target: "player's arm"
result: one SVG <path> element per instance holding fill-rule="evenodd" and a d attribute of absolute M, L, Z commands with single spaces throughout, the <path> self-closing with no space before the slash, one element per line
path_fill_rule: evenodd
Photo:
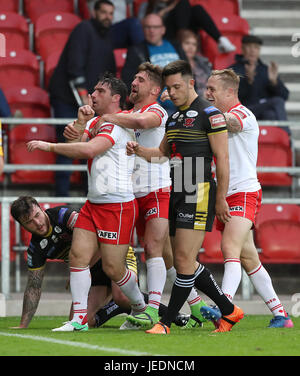
<path fill-rule="evenodd" d="M 109 122 L 120 126 L 125 128 L 136 129 L 149 129 L 159 127 L 161 123 L 161 116 L 155 111 L 149 111 L 151 110 L 140 113 L 123 113 L 109 114 L 105 114 L 101 117 L 101 121 Z"/>
<path fill-rule="evenodd" d="M 28 272 L 28 279 L 24 294 L 23 301 L 23 306 L 21 319 L 19 327 L 14 328 L 27 328 L 33 317 L 37 309 L 40 300 L 42 288 L 42 284 L 44 276 L 44 267 L 37 269 L 33 270 L 29 269 Z"/>
<path fill-rule="evenodd" d="M 228 190 L 229 180 L 229 166 L 228 143 L 228 135 L 226 131 L 218 133 L 212 133 L 208 135 L 210 144 L 214 155 L 216 159 L 216 171 L 217 183 L 216 206 L 216 215 L 220 221 L 224 223 L 228 222 L 231 217 L 226 199 L 226 195 Z"/>
<path fill-rule="evenodd" d="M 224 113 L 225 121 L 226 119 L 226 124 L 228 131 L 232 133 L 236 133 L 241 132 L 243 128 L 242 125 L 241 121 L 235 114 L 231 113 Z"/>
<path fill-rule="evenodd" d="M 136 142 L 135 141 L 131 141 L 127 143 L 127 154 L 130 155 L 134 154 L 145 159 L 149 162 L 156 163 L 162 163 L 166 162 L 167 159 L 168 161 L 169 153 L 169 148 L 166 134 L 160 144 L 158 148 L 149 148 L 142 146 Z"/>
<path fill-rule="evenodd" d="M 57 154 L 63 155 L 70 158 L 77 159 L 92 159 L 96 156 L 103 153 L 113 146 L 113 141 L 111 137 L 98 136 L 87 142 L 63 143 L 51 143 L 42 141 L 34 140 L 27 143 L 27 149 L 30 153 L 37 149 L 47 152 L 53 152 Z"/>

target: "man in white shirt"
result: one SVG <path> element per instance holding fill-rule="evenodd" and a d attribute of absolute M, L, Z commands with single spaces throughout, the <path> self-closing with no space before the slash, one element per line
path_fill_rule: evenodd
<path fill-rule="evenodd" d="M 239 77 L 231 68 L 218 71 L 213 71 L 207 83 L 206 97 L 213 105 L 223 112 L 227 123 L 230 172 L 229 186 L 226 199 L 230 209 L 231 219 L 225 224 L 217 221 L 217 229 L 223 232 L 221 246 L 224 259 L 224 273 L 222 285 L 222 290 L 232 302 L 241 280 L 241 264 L 248 274 L 254 286 L 274 316 L 270 323 L 269 327 L 291 327 L 293 324 L 283 307 L 273 288 L 270 277 L 260 261 L 253 239 L 252 229 L 254 228 L 256 217 L 261 205 L 262 193 L 260 184 L 257 178 L 256 167 L 258 148 L 259 127 L 255 117 L 251 111 L 240 103 L 238 96 Z M 208 318 L 218 319 L 218 311 L 204 306 L 201 310 L 202 314 Z"/>
<path fill-rule="evenodd" d="M 56 330 L 61 331 L 88 331 L 87 318 L 87 299 L 91 284 L 89 266 L 95 257 L 99 257 L 100 249 L 100 243 L 103 269 L 110 279 L 114 281 L 128 298 L 134 311 L 139 312 L 145 309 L 144 298 L 138 287 L 136 275 L 126 267 L 125 260 L 137 217 L 137 208 L 131 181 L 131 177 L 135 161 L 126 155 L 126 141 L 135 139 L 134 132 L 120 127 L 112 123 L 104 123 L 88 142 L 58 143 L 49 143 L 41 141 L 32 141 L 27 144 L 28 150 L 32 152 L 36 149 L 53 152 L 72 158 L 87 159 L 89 184 L 88 199 L 79 214 L 74 230 L 69 259 L 70 263 L 70 285 L 72 297 L 74 315 L 72 320 Z M 116 112 L 121 111 L 120 101 L 125 85 L 119 80 L 119 85 L 113 88 L 112 82 L 116 81 L 115 77 L 107 80 L 101 81 L 95 86 L 95 90 L 91 97 L 94 107 L 97 112 L 98 100 L 102 106 L 106 102 L 107 111 Z M 94 111 L 90 108 L 87 112 L 79 108 L 77 124 L 84 126 L 90 120 L 94 118 Z M 89 126 L 96 122 L 90 121 Z"/>

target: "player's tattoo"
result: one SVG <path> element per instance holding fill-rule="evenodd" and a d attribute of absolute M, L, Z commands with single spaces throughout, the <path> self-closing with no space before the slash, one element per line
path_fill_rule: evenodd
<path fill-rule="evenodd" d="M 241 125 L 239 121 L 235 115 L 229 113 L 225 113 L 224 116 L 226 120 L 227 126 L 228 131 L 234 133 L 240 132 L 242 129 Z"/>
<path fill-rule="evenodd" d="M 22 315 L 21 324 L 27 326 L 35 313 L 40 299 L 42 287 L 42 283 L 44 276 L 44 268 L 36 270 L 28 270 L 28 280 L 26 288 L 24 293 L 23 308 Z"/>

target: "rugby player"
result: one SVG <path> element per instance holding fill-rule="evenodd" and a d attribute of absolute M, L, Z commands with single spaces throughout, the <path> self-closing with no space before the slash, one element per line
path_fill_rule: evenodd
<path fill-rule="evenodd" d="M 73 319 L 56 330 L 67 331 L 88 331 L 87 318 L 87 299 L 91 283 L 89 266 L 101 251 L 101 256 L 103 269 L 110 279 L 116 282 L 124 294 L 128 297 L 133 311 L 144 311 L 146 306 L 143 296 L 138 286 L 136 276 L 126 266 L 125 260 L 137 217 L 137 208 L 133 190 L 131 177 L 133 170 L 134 158 L 126 157 L 126 142 L 134 139 L 134 132 L 120 127 L 112 123 L 104 123 L 98 130 L 96 135 L 86 142 L 62 143 L 50 143 L 36 140 L 30 141 L 27 145 L 28 151 L 32 152 L 37 149 L 47 152 L 53 152 L 73 158 L 88 159 L 88 194 L 86 203 L 81 209 L 75 225 L 70 253 L 70 285 L 74 310 Z M 125 101 L 126 95 L 125 84 L 120 80 L 113 78 L 116 83 L 111 102 L 109 104 L 111 113 L 121 112 L 120 103 L 121 96 Z M 112 88 L 108 79 L 96 84 L 95 91 L 100 93 L 103 89 Z M 94 112 L 86 116 L 86 122 L 94 117 Z"/>
<path fill-rule="evenodd" d="M 236 322 L 243 318 L 243 311 L 238 307 L 232 304 L 218 286 L 213 277 L 206 267 L 195 262 L 206 232 L 212 229 L 215 213 L 220 221 L 226 223 L 231 218 L 226 198 L 229 177 L 228 146 L 226 123 L 223 114 L 208 102 L 197 95 L 194 86 L 194 81 L 191 68 L 187 62 L 179 60 L 167 65 L 163 70 L 163 76 L 170 98 L 179 110 L 169 117 L 166 127 L 166 133 L 159 148 L 146 148 L 135 142 L 129 142 L 127 149 L 128 154 L 134 153 L 150 161 L 157 158 L 170 157 L 172 165 L 172 187 L 169 212 L 170 232 L 174 255 L 174 262 L 177 273 L 177 277 L 172 290 L 167 312 L 155 326 L 146 332 L 152 334 L 169 334 L 173 318 L 181 308 L 194 285 L 215 302 L 218 301 L 222 316 L 217 332 L 229 331 Z M 216 175 L 218 180 L 217 190 L 211 171 L 211 163 L 213 154 L 217 161 Z"/>
<path fill-rule="evenodd" d="M 229 134 L 228 138 L 230 173 L 229 185 L 226 200 L 229 206 L 231 219 L 224 224 L 217 219 L 217 229 L 222 231 L 222 238 L 221 247 L 224 258 L 224 274 L 222 284 L 222 290 L 232 302 L 241 280 L 241 264 L 247 273 L 255 288 L 273 315 L 268 327 L 292 327 L 293 323 L 283 307 L 272 285 L 271 277 L 261 263 L 253 239 L 253 230 L 256 218 L 261 205 L 262 195 L 261 186 L 257 178 L 256 168 L 258 149 L 259 126 L 255 117 L 251 111 L 240 103 L 238 95 L 240 77 L 231 69 L 213 71 L 207 83 L 206 97 L 210 103 L 224 113 Z M 220 315 L 217 308 L 204 307 L 202 311 L 207 318 L 213 318 L 217 326 Z"/>

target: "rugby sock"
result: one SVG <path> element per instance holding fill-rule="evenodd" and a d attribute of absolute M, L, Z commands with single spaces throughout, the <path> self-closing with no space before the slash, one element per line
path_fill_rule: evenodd
<path fill-rule="evenodd" d="M 268 273 L 261 263 L 255 268 L 255 269 L 248 273 L 248 275 L 256 290 L 274 316 L 287 316 L 287 315 L 277 295 L 274 290 L 271 279 Z"/>
<path fill-rule="evenodd" d="M 95 315 L 95 327 L 99 327 L 109 320 L 117 315 L 124 313 L 125 313 L 129 314 L 131 310 L 129 309 L 123 308 L 119 306 L 115 303 L 113 299 L 110 302 L 103 307 L 99 309 Z"/>
<path fill-rule="evenodd" d="M 177 273 L 177 277 L 173 286 L 167 311 L 165 315 L 161 318 L 160 322 L 170 327 L 172 322 L 174 321 L 178 313 L 182 307 L 190 293 L 191 290 L 194 284 L 194 280 L 195 276 L 194 274 L 190 275 L 181 274 Z"/>
<path fill-rule="evenodd" d="M 207 295 L 210 299 L 214 301 L 219 308 L 223 316 L 231 314 L 234 310 L 234 306 L 225 295 L 216 282 L 214 278 L 210 272 L 207 268 L 200 264 L 198 268 L 195 273 L 196 276 L 195 281 L 195 287 Z"/>
<path fill-rule="evenodd" d="M 232 301 L 235 295 L 241 281 L 242 272 L 241 271 L 241 264 L 240 259 L 236 258 L 226 258 L 224 261 L 224 274 L 222 282 L 222 290 L 229 300 Z"/>
<path fill-rule="evenodd" d="M 125 275 L 123 277 L 120 281 L 116 282 L 118 286 L 119 286 L 121 290 L 128 298 L 130 302 L 133 311 L 136 312 L 142 312 L 144 311 L 146 307 L 145 303 L 144 298 L 138 286 L 137 279 L 135 273 L 130 271 L 129 269 L 126 269 Z"/>
<path fill-rule="evenodd" d="M 73 317 L 72 321 L 75 321 L 81 324 L 87 324 L 87 306 L 88 296 L 91 285 L 91 280 L 90 271 L 89 267 L 84 268 L 70 267 L 70 286 L 72 298 L 73 306 Z"/>
<path fill-rule="evenodd" d="M 153 257 L 155 258 L 150 258 L 146 260 L 147 273 L 148 299 L 148 306 L 149 306 L 158 310 L 160 303 L 163 290 L 165 285 L 166 279 L 166 269 L 164 261 L 162 257 Z"/>
<path fill-rule="evenodd" d="M 190 307 L 191 307 L 202 301 L 202 300 L 195 288 L 193 287 L 187 299 L 187 301 Z M 174 266 L 167 270 L 167 277 L 174 285 L 176 278 L 176 270 L 174 267 Z"/>

